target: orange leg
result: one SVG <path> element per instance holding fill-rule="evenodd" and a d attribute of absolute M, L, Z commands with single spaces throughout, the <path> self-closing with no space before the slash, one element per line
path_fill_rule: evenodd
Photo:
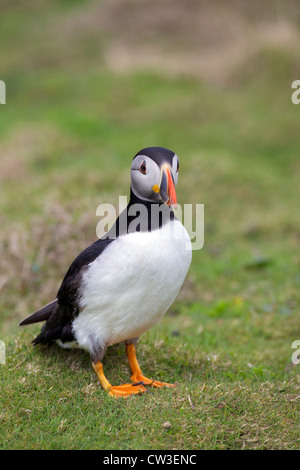
<path fill-rule="evenodd" d="M 135 394 L 139 394 L 146 391 L 146 389 L 143 384 L 134 383 L 130 384 L 125 384 L 117 386 L 112 386 L 107 379 L 104 374 L 103 370 L 103 366 L 102 362 L 92 363 L 93 368 L 97 375 L 104 390 L 106 390 L 110 396 L 127 398 L 128 397 Z"/>
<path fill-rule="evenodd" d="M 136 353 L 134 344 L 129 344 L 127 345 L 126 346 L 126 351 L 130 367 L 132 374 L 131 379 L 134 383 L 138 383 L 142 382 L 145 385 L 150 385 L 154 387 L 175 387 L 175 385 L 150 379 L 149 379 L 143 375 L 138 363 L 136 356 Z"/>

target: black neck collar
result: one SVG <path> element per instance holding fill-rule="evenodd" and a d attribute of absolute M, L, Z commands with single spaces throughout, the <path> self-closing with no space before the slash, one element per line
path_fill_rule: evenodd
<path fill-rule="evenodd" d="M 136 196 L 131 189 L 130 198 L 128 205 L 125 210 L 121 213 L 116 222 L 116 235 L 118 236 L 125 233 L 142 232 L 149 232 L 160 229 L 166 224 L 175 219 L 175 216 L 172 208 L 161 202 L 158 202 L 143 200 Z"/>

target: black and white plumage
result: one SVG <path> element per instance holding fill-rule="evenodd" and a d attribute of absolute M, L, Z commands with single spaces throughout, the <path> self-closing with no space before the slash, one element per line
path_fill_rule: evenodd
<path fill-rule="evenodd" d="M 179 161 L 177 155 L 170 150 L 159 147 L 150 147 L 140 151 L 133 159 L 131 170 L 131 196 L 128 206 L 116 221 L 114 226 L 108 234 L 85 249 L 72 263 L 63 280 L 55 300 L 25 319 L 19 325 L 23 325 L 46 320 L 39 335 L 32 341 L 35 345 L 56 342 L 63 347 L 79 347 L 88 350 L 101 383 L 114 396 L 128 396 L 134 393 L 144 391 L 147 379 L 137 370 L 134 346 L 136 339 L 160 320 L 174 301 L 183 283 L 191 263 L 191 244 L 189 236 L 182 224 L 175 217 L 171 205 L 177 202 L 175 188 L 178 179 Z M 134 382 L 144 382 L 135 387 L 131 384 L 112 388 L 104 376 L 101 363 L 107 347 L 120 342 L 125 342 L 129 348 L 127 352 Z M 141 205 L 143 217 L 137 220 L 136 203 Z M 154 381 L 148 381 L 156 386 L 169 385 Z M 97 368 L 97 364 L 101 364 L 101 369 Z M 116 235 L 110 238 L 110 233 Z"/>

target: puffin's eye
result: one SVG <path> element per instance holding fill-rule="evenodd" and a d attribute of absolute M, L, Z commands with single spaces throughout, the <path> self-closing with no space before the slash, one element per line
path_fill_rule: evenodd
<path fill-rule="evenodd" d="M 140 168 L 140 172 L 143 174 L 146 174 L 146 170 L 147 170 L 146 166 L 146 162 L 145 161 L 141 164 Z"/>
<path fill-rule="evenodd" d="M 180 165 L 179 163 L 179 159 L 177 162 L 177 170 L 176 170 L 178 173 Z"/>

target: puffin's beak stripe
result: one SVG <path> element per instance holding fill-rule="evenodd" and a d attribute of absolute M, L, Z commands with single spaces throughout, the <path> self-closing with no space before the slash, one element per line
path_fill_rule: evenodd
<path fill-rule="evenodd" d="M 177 198 L 176 194 L 175 187 L 172 175 L 171 170 L 168 164 L 164 164 L 161 169 L 160 195 L 161 195 L 162 200 L 169 206 L 178 204 L 177 203 Z"/>
<path fill-rule="evenodd" d="M 168 190 L 169 200 L 167 203 L 169 206 L 178 204 L 177 203 L 177 198 L 176 194 L 175 187 L 172 175 L 169 169 L 166 169 L 168 181 Z"/>

